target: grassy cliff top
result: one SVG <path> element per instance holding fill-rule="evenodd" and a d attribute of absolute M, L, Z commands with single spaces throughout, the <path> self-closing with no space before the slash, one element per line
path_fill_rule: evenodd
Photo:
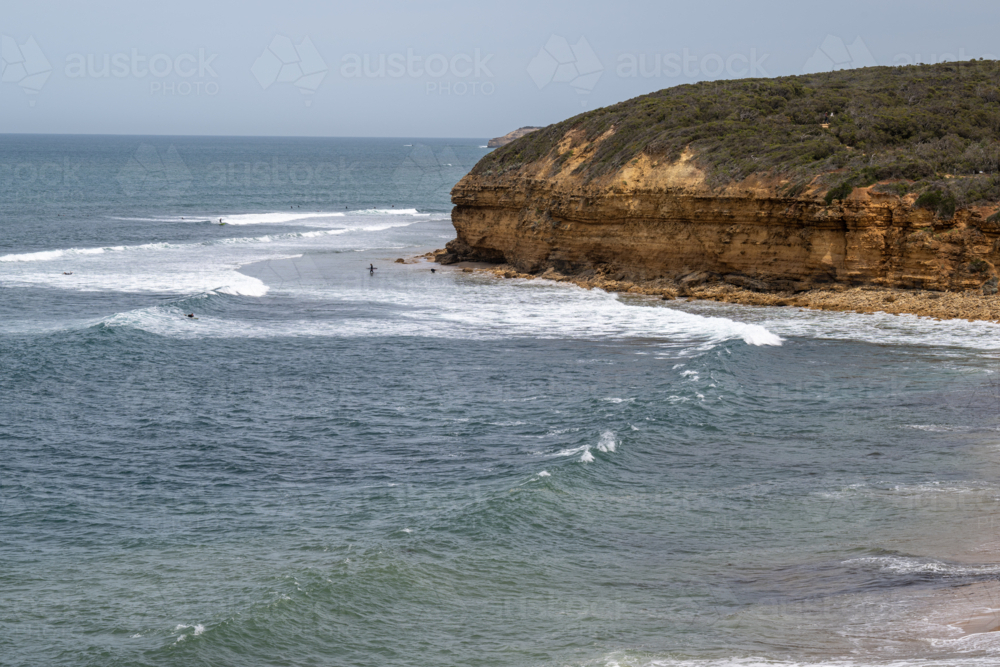
<path fill-rule="evenodd" d="M 690 145 L 697 165 L 706 171 L 709 185 L 716 187 L 757 174 L 779 174 L 789 180 L 786 194 L 793 197 L 818 175 L 827 190 L 827 202 L 846 196 L 852 188 L 881 183 L 877 188 L 901 194 L 920 192 L 924 201 L 949 218 L 956 207 L 1000 202 L 1000 61 L 972 61 L 900 67 L 879 67 L 767 79 L 746 79 L 682 85 L 581 114 L 530 134 L 484 157 L 473 169 L 472 174 L 502 174 L 552 154 L 568 131 L 575 129 L 591 141 L 613 128 L 613 133 L 600 142 L 593 156 L 575 169 L 587 180 L 614 172 L 641 154 L 674 160 Z"/>

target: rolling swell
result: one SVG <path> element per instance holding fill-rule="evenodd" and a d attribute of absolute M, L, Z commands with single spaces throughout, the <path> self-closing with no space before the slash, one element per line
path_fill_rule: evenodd
<path fill-rule="evenodd" d="M 392 177 L 410 153 L 399 144 L 268 140 L 246 150 L 291 151 L 291 157 L 351 149 L 350 162 L 393 156 L 366 174 L 366 192 L 204 191 L 197 177 L 180 203 L 146 192 L 126 201 L 109 170 L 100 200 L 67 221 L 77 202 L 12 223 L 3 255 L 127 247 L 0 263 L 0 594 L 0 663 L 16 665 L 139 664 L 507 665 L 958 664 L 996 655 L 996 647 L 955 638 L 937 600 L 992 586 L 996 569 L 974 542 L 995 514 L 995 383 L 989 329 L 779 309 L 758 310 L 590 292 L 546 281 L 507 281 L 395 259 L 418 256 L 451 238 L 447 191 L 399 196 Z M 233 142 L 177 139 L 204 147 L 213 162 L 237 162 Z M 205 224 L 214 210 L 234 224 Z M 266 287 L 255 296 L 223 287 Z M 193 173 L 207 166 L 185 152 Z"/>

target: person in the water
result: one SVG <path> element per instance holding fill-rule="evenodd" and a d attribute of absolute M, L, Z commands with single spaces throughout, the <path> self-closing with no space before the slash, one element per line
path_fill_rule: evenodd
<path fill-rule="evenodd" d="M 374 275 L 374 270 L 377 268 L 372 265 L 374 264 L 370 264 L 370 275 Z"/>
<path fill-rule="evenodd" d="M 434 268 L 432 268 L 430 269 L 431 273 L 436 273 L 436 269 Z"/>

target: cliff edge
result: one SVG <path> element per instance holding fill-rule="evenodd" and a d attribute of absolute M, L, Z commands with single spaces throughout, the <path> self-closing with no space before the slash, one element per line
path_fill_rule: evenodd
<path fill-rule="evenodd" d="M 924 66 L 886 67 L 764 80 L 739 80 L 680 86 L 583 114 L 532 133 L 486 156 L 452 190 L 454 239 L 441 259 L 446 263 L 465 259 L 509 264 L 514 270 L 535 275 L 550 269 L 566 276 L 677 284 L 723 283 L 758 292 L 794 292 L 834 285 L 996 293 L 1000 240 L 1000 65 L 994 60 Z"/>

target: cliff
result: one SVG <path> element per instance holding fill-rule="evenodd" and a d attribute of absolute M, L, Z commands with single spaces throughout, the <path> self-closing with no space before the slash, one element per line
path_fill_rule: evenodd
<path fill-rule="evenodd" d="M 504 146 L 534 131 L 541 129 L 540 127 L 526 126 L 509 133 L 501 137 L 495 138 L 489 140 L 487 146 L 493 148 Z"/>
<path fill-rule="evenodd" d="M 533 275 L 551 269 L 566 275 L 688 285 L 721 282 L 757 291 L 801 291 L 833 283 L 915 289 L 996 292 L 1000 226 L 995 215 L 1000 197 L 1000 147 L 994 138 L 1000 127 L 1000 92 L 996 62 L 897 68 L 879 68 L 761 81 L 736 81 L 683 86 L 578 116 L 520 139 L 484 158 L 452 191 L 454 225 L 458 236 L 441 259 L 446 263 L 468 258 L 505 264 Z"/>

